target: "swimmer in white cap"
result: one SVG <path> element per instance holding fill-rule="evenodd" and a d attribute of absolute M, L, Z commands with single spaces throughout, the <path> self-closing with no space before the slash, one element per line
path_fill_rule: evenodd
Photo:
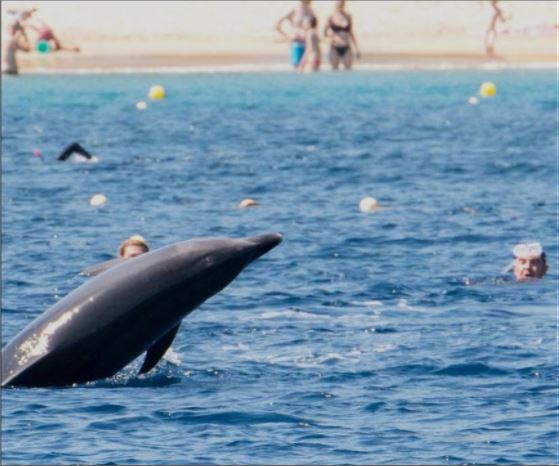
<path fill-rule="evenodd" d="M 514 275 L 517 281 L 527 281 L 542 278 L 548 270 L 545 253 L 540 243 L 536 242 L 531 243 L 524 243 L 518 244 L 512 249 L 514 260 L 507 269 L 512 269 Z"/>

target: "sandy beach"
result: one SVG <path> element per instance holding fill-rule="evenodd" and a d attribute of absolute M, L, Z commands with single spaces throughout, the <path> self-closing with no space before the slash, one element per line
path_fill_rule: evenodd
<path fill-rule="evenodd" d="M 63 43 L 80 47 L 82 52 L 20 53 L 18 57 L 21 72 L 94 72 L 162 70 L 168 72 L 202 69 L 290 70 L 287 60 L 287 43 L 281 41 L 274 27 L 275 21 L 295 6 L 295 1 L 122 2 L 80 1 L 2 1 L 3 32 L 8 10 L 36 7 L 35 20 L 43 20 L 53 28 Z M 496 45 L 497 57 L 491 61 L 485 57 L 483 45 L 484 35 L 492 15 L 489 1 L 454 2 L 424 1 L 348 1 L 347 8 L 354 18 L 354 28 L 363 56 L 356 68 L 393 67 L 555 66 L 557 59 L 557 3 L 549 1 L 499 2 L 508 20 L 501 28 Z M 333 7 L 331 1 L 314 1 L 313 5 L 322 27 Z M 328 47 L 323 43 L 323 54 Z"/>

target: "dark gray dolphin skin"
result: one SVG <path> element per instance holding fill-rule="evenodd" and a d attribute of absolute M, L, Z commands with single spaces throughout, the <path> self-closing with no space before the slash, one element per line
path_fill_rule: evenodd
<path fill-rule="evenodd" d="M 282 241 L 282 235 L 275 233 L 241 239 L 213 238 L 196 239 L 178 243 L 120 262 L 78 287 L 30 323 L 2 351 L 2 386 L 60 386 L 91 381 L 112 376 L 145 351 L 147 356 L 140 372 L 146 372 L 155 366 L 170 345 L 183 318 L 206 300 L 226 287 L 247 265 L 272 249 Z"/>

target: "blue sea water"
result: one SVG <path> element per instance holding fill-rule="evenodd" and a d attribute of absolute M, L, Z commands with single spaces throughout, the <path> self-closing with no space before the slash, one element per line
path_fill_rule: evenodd
<path fill-rule="evenodd" d="M 39 314 L 86 279 L 76 276 L 81 268 L 111 258 L 122 238 L 141 232 L 154 248 L 197 236 L 245 236 L 280 230 L 285 242 L 245 270 L 230 286 L 187 316 L 173 345 L 181 363 L 162 362 L 148 375 L 137 376 L 140 359 L 111 379 L 65 388 L 2 390 L 2 464 L 218 464 L 557 463 L 557 71 L 386 71 L 312 75 L 260 74 L 29 76 L 2 79 L 2 345 Z M 540 240 L 547 251 L 551 271 L 540 281 L 518 284 L 499 273 L 511 260 L 511 246 L 523 240 Z M 75 139 L 99 157 L 99 164 L 57 163 L 56 154 Z M 153 83 L 165 86 L 168 97 L 139 112 L 135 107 Z M 497 83 L 497 97 L 471 105 L 466 101 L 486 79 Z M 364 215 L 357 206 L 363 196 L 375 196 L 385 209 Z M 89 197 L 102 191 L 109 202 L 100 208 L 89 207 Z M 235 205 L 247 196 L 258 200 L 259 207 L 238 210 Z"/>

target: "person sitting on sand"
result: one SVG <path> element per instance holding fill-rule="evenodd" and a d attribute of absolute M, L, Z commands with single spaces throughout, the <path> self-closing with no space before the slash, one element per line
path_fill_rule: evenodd
<path fill-rule="evenodd" d="M 509 268 L 512 268 L 514 276 L 517 281 L 527 281 L 542 278 L 546 273 L 548 269 L 546 258 L 546 255 L 540 243 L 536 242 L 528 244 L 526 243 L 514 245 L 513 252 L 514 261 Z"/>
<path fill-rule="evenodd" d="M 124 259 L 135 257 L 142 254 L 149 252 L 149 247 L 145 239 L 140 235 L 133 235 L 121 243 L 119 247 L 119 257 Z"/>
<path fill-rule="evenodd" d="M 41 20 L 38 25 L 30 25 L 29 27 L 35 30 L 37 34 L 36 50 L 40 52 L 57 51 L 63 51 L 63 50 L 75 52 L 80 52 L 80 48 L 75 46 L 66 46 L 62 44 L 52 29 L 45 22 Z"/>
<path fill-rule="evenodd" d="M 300 0 L 298 6 L 283 17 L 276 23 L 275 29 L 287 40 L 291 42 L 291 64 L 296 68 L 298 67 L 303 56 L 305 48 L 305 40 L 304 19 L 310 17 L 316 17 L 316 16 L 311 6 L 311 0 Z M 283 29 L 282 24 L 287 21 L 291 27 L 291 34 L 287 34 Z"/>
<path fill-rule="evenodd" d="M 360 58 L 360 53 L 352 28 L 352 16 L 345 11 L 345 0 L 337 0 L 335 3 L 335 10 L 328 19 L 324 31 L 324 36 L 331 39 L 331 45 L 329 55 L 329 59 L 333 70 L 338 70 L 340 62 L 342 62 L 346 70 L 351 70 L 353 59 L 352 43 L 355 50 L 356 57 Z"/>
<path fill-rule="evenodd" d="M 316 17 L 306 17 L 304 21 L 305 35 L 305 50 L 299 65 L 299 71 L 304 72 L 318 71 L 321 63 L 321 57 L 320 40 L 317 31 L 317 21 Z"/>

